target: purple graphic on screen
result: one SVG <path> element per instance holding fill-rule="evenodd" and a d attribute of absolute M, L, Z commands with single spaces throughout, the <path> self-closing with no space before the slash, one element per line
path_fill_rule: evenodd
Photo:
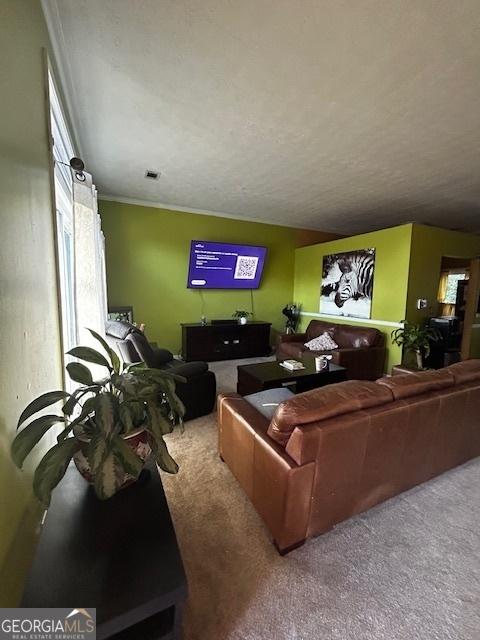
<path fill-rule="evenodd" d="M 255 289 L 259 287 L 266 254 L 266 247 L 199 241 L 193 240 L 191 244 L 189 270 L 187 287 L 203 289 L 215 288 L 232 289 Z"/>

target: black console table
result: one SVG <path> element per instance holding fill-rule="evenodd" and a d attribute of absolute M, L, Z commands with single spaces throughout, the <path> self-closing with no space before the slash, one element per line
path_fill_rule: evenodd
<path fill-rule="evenodd" d="M 206 361 L 212 361 L 263 356 L 269 355 L 271 351 L 270 344 L 270 331 L 271 323 L 255 321 L 242 325 L 236 322 L 206 324 L 194 323 L 182 324 L 182 356 L 185 361 L 201 360 Z"/>
<path fill-rule="evenodd" d="M 97 608 L 97 639 L 130 640 L 137 637 L 145 640 L 179 638 L 182 605 L 187 596 L 187 583 L 173 525 L 160 478 L 155 465 L 149 462 L 145 479 L 121 491 L 109 500 L 99 501 L 89 486 L 73 466 L 69 467 L 65 477 L 54 492 L 21 603 L 23 607 Z"/>

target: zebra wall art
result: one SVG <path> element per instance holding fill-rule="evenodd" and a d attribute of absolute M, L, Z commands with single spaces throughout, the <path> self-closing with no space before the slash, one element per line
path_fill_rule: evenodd
<path fill-rule="evenodd" d="M 327 255 L 323 257 L 323 266 L 320 301 L 320 314 L 339 315 L 362 318 L 371 318 L 371 312 L 375 259 L 375 249 L 371 248 L 342 253 Z"/>

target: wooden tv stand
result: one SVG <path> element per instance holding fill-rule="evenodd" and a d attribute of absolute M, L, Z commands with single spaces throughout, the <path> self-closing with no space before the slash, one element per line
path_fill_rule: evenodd
<path fill-rule="evenodd" d="M 233 321 L 229 323 L 213 324 L 188 323 L 182 324 L 182 357 L 186 362 L 195 360 L 212 361 L 264 356 L 270 355 L 271 351 L 270 342 L 270 331 L 271 323 L 258 321 L 253 321 L 243 325 Z"/>

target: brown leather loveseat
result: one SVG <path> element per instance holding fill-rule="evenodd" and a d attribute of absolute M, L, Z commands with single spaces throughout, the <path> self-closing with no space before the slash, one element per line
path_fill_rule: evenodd
<path fill-rule="evenodd" d="M 300 359 L 306 355 L 316 356 L 325 353 L 333 354 L 332 362 L 347 368 L 347 379 L 374 380 L 383 375 L 386 354 L 384 334 L 375 328 L 333 323 L 319 320 L 312 320 L 304 333 L 294 334 L 284 334 L 279 337 L 276 356 L 278 360 L 291 359 Z M 313 351 L 304 346 L 306 342 L 323 334 L 325 332 L 329 333 L 339 348 L 332 351 Z"/>
<path fill-rule="evenodd" d="M 376 382 L 364 381 L 347 381 L 297 395 L 279 405 L 270 422 L 242 396 L 232 394 L 218 396 L 219 453 L 249 497 L 270 531 L 279 551 L 284 553 L 350 517 L 480 455 L 480 360 L 468 360 L 440 370 L 382 378 Z"/>

